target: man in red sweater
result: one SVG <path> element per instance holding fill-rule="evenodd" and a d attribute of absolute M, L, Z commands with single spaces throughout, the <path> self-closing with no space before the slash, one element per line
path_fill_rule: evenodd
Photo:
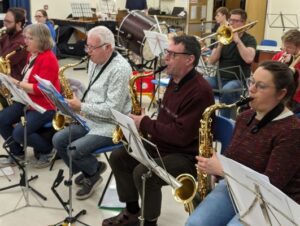
<path fill-rule="evenodd" d="M 152 119 L 144 114 L 140 115 L 131 115 L 138 129 L 144 134 L 148 134 L 151 142 L 157 146 L 159 154 L 154 150 L 146 147 L 149 153 L 159 165 L 166 168 L 167 172 L 176 177 L 183 173 L 189 173 L 196 176 L 195 163 L 195 157 L 198 153 L 199 139 L 198 141 L 199 133 L 198 131 L 203 111 L 209 106 L 214 103 L 214 99 L 211 87 L 205 79 L 195 69 L 198 63 L 200 55 L 200 46 L 195 37 L 189 36 L 177 36 L 172 38 L 168 47 L 165 51 L 165 61 L 167 65 L 166 72 L 172 77 L 166 91 L 159 112 L 157 119 Z M 120 201 L 126 203 L 126 207 L 119 215 L 104 220 L 102 226 L 115 225 L 135 225 L 138 221 L 138 216 L 140 215 L 139 196 L 142 192 L 142 176 L 149 170 L 123 150 L 111 153 L 110 162 L 116 181 L 117 189 Z M 145 191 L 145 226 L 157 225 L 157 220 L 160 214 L 162 196 L 161 188 L 167 184 L 156 175 L 152 175 L 147 181 Z M 158 158 L 160 154 L 162 158 Z"/>

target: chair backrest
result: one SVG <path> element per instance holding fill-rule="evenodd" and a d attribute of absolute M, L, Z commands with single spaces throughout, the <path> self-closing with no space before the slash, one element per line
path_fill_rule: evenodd
<path fill-rule="evenodd" d="M 234 122 L 231 120 L 222 116 L 216 115 L 214 121 L 214 140 L 220 142 L 222 146 L 221 147 L 221 153 L 223 154 L 225 150 L 228 146 L 230 144 L 234 128 Z"/>
<path fill-rule="evenodd" d="M 277 46 L 277 41 L 275 40 L 271 40 L 265 39 L 261 41 L 260 45 L 269 46 Z"/>

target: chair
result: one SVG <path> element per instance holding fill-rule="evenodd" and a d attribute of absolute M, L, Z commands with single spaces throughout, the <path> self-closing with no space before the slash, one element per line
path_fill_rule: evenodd
<path fill-rule="evenodd" d="M 260 45 L 269 46 L 277 46 L 277 42 L 278 41 L 274 40 L 265 39 L 261 41 Z"/>
<path fill-rule="evenodd" d="M 230 144 L 234 128 L 234 122 L 231 120 L 222 116 L 220 116 L 216 115 L 214 119 L 214 140 L 220 142 L 221 144 L 221 149 L 220 153 L 223 154 L 228 146 Z"/>
<path fill-rule="evenodd" d="M 123 148 L 123 144 L 121 143 L 117 144 L 116 144 L 108 146 L 103 147 L 96 150 L 94 152 L 95 155 L 101 154 L 105 153 L 104 154 L 107 161 L 108 162 L 109 162 L 109 158 L 108 157 L 107 152 L 116 151 L 121 148 Z M 106 191 L 108 187 L 112 177 L 113 173 L 112 170 L 105 184 L 104 190 L 102 192 L 101 196 L 99 200 L 98 204 L 99 208 L 102 202 Z"/>

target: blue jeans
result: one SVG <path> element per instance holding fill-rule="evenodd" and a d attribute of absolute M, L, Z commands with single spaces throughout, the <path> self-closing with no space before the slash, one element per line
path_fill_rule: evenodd
<path fill-rule="evenodd" d="M 229 91 L 233 89 L 238 89 L 242 88 L 241 84 L 239 80 L 230 80 L 222 79 L 221 77 L 221 86 L 220 88 L 217 80 L 217 76 L 211 77 L 207 76 L 203 76 L 209 83 L 213 89 L 218 89 L 218 90 L 222 89 L 222 91 L 220 94 L 220 103 L 231 104 L 239 100 L 242 93 L 242 91 Z M 225 117 L 230 118 L 232 114 L 233 109 L 220 109 L 220 114 Z"/>
<path fill-rule="evenodd" d="M 10 137 L 12 137 L 14 142 L 11 142 L 9 146 L 10 151 L 15 155 L 20 155 L 24 154 L 21 144 L 24 144 L 24 127 L 20 122 L 20 118 L 24 115 L 23 108 L 24 110 L 24 105 L 20 103 L 15 103 L 10 106 L 4 109 L 0 113 L 0 133 L 4 140 L 6 140 Z M 42 154 L 46 154 L 50 153 L 53 147 L 51 141 L 47 141 L 46 139 L 39 135 L 37 131 L 43 127 L 47 123 L 52 120 L 52 119 L 56 111 L 47 111 L 42 114 L 34 110 L 26 110 L 26 116 L 27 124 L 26 122 L 27 130 L 27 145 L 34 148 L 34 150 Z M 12 125 L 17 124 L 14 126 Z"/>
<path fill-rule="evenodd" d="M 234 226 L 243 226 L 238 220 L 238 216 L 235 212 L 234 207 L 228 192 L 226 181 L 222 179 L 219 183 L 208 195 L 199 205 L 195 210 L 189 217 L 187 221 L 185 226 L 223 226 L 227 225 Z"/>
<path fill-rule="evenodd" d="M 107 146 L 113 144 L 112 139 L 113 138 L 96 135 L 89 135 L 87 131 L 80 125 L 71 125 L 71 129 L 68 127 L 56 133 L 52 139 L 54 147 L 57 149 L 59 155 L 69 167 L 69 156 L 71 156 L 72 162 L 72 173 L 75 174 L 79 172 L 89 175 L 94 175 L 97 171 L 98 163 L 97 159 L 93 154 L 94 151 L 102 147 Z M 69 145 L 69 135 L 71 131 L 71 142 Z"/>

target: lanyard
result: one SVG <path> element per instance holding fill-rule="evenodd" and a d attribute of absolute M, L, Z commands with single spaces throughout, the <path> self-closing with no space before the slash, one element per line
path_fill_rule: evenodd
<path fill-rule="evenodd" d="M 84 100 L 87 94 L 91 87 L 97 80 L 103 72 L 105 69 L 109 64 L 112 60 L 117 54 L 116 52 L 113 52 L 111 56 L 107 62 L 103 66 L 93 81 L 90 81 L 90 82 L 87 89 L 85 91 L 82 97 L 81 102 L 84 102 Z M 95 68 L 93 73 L 94 75 L 95 70 Z"/>

